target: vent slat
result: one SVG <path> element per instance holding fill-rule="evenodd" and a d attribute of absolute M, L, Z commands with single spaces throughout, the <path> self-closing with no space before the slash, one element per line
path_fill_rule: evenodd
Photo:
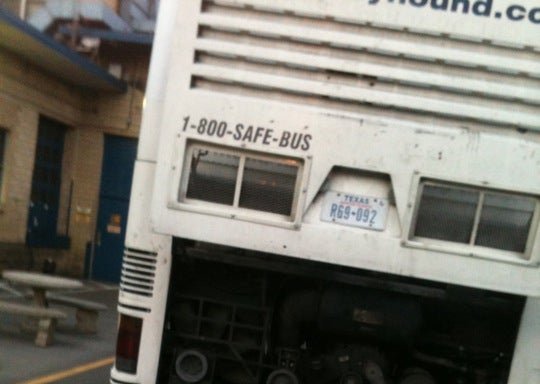
<path fill-rule="evenodd" d="M 121 280 L 130 281 L 137 284 L 149 285 L 151 289 L 151 287 L 153 283 L 153 279 L 150 279 L 146 276 L 144 276 L 129 274 L 124 273 L 121 277 Z"/>
<path fill-rule="evenodd" d="M 250 87 L 278 90 L 309 95 L 315 95 L 363 103 L 369 103 L 378 105 L 445 115 L 460 118 L 489 121 L 499 124 L 504 124 L 540 130 L 540 114 L 532 108 L 522 107 L 522 110 L 511 109 L 493 108 L 493 104 L 486 106 L 442 100 L 437 98 L 381 91 L 342 84 L 335 84 L 255 72 L 251 71 L 232 69 L 213 65 L 195 64 L 192 68 L 192 75 L 216 81 L 231 82 Z"/>
<path fill-rule="evenodd" d="M 152 296 L 152 292 L 148 290 L 142 289 L 140 289 L 131 285 L 123 284 L 121 282 L 120 286 L 120 290 L 126 292 L 136 295 L 138 295 L 146 297 L 150 297 Z"/>
<path fill-rule="evenodd" d="M 334 31 L 326 29 L 316 29 L 276 23 L 212 14 L 201 14 L 199 18 L 199 25 L 239 33 L 246 33 L 279 40 L 289 39 L 312 44 L 326 45 L 355 50 L 373 50 L 381 54 L 398 55 L 415 60 L 440 61 L 453 65 L 472 67 L 482 67 L 489 71 L 495 71 L 508 74 L 516 74 L 523 73 L 533 77 L 540 78 L 540 61 L 516 58 L 500 54 L 484 53 L 472 50 L 468 51 L 433 44 L 417 43 Z"/>
<path fill-rule="evenodd" d="M 251 60 L 272 62 L 282 65 L 293 65 L 299 68 L 339 71 L 360 76 L 371 76 L 391 82 L 399 82 L 420 87 L 433 87 L 459 93 L 475 93 L 497 98 L 517 100 L 524 102 L 540 104 L 540 89 L 520 85 L 506 84 L 500 82 L 435 73 L 380 64 L 376 64 L 296 52 L 292 52 L 282 49 L 262 47 L 209 39 L 198 39 L 195 44 L 196 50 L 228 57 L 233 57 Z"/>
<path fill-rule="evenodd" d="M 151 290 L 153 286 L 138 280 L 131 279 L 124 276 L 124 277 L 121 278 L 121 284 L 137 287 L 146 291 Z"/>
<path fill-rule="evenodd" d="M 491 39 L 467 38 L 450 33 L 435 33 L 416 28 L 400 28 L 363 21 L 359 18 L 337 17 L 335 11 L 311 5 L 273 2 L 264 6 L 259 0 L 205 0 L 199 14 L 197 36 L 192 44 L 195 51 L 191 80 L 192 89 L 222 95 L 258 98 L 262 100 L 293 103 L 303 106 L 352 112 L 357 114 L 450 124 L 495 128 L 540 130 L 540 55 L 538 49 L 524 44 L 502 44 Z"/>
<path fill-rule="evenodd" d="M 122 278 L 126 277 L 127 278 L 132 278 L 136 280 L 146 281 L 148 283 L 152 283 L 153 281 L 153 277 L 150 277 L 145 274 L 138 274 L 127 271 L 129 270 L 123 269 L 122 272 Z"/>
<path fill-rule="evenodd" d="M 127 269 L 131 270 L 133 272 L 140 272 L 146 275 L 150 275 L 153 276 L 154 274 L 154 269 L 143 266 L 141 266 L 128 262 L 124 261 L 123 266 Z"/>
<path fill-rule="evenodd" d="M 151 262 L 144 261 L 130 257 L 126 255 L 125 254 L 124 259 L 125 263 L 127 264 L 139 266 L 153 270 L 155 269 L 155 261 Z"/>
<path fill-rule="evenodd" d="M 135 257 L 140 259 L 144 259 L 146 260 L 155 262 L 156 260 L 156 255 L 154 254 L 149 254 L 151 255 L 140 253 L 138 253 L 130 251 L 125 251 L 124 254 L 125 256 L 130 257 Z"/>

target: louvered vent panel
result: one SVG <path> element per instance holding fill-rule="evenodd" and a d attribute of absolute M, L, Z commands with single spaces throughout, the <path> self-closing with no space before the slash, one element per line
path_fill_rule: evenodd
<path fill-rule="evenodd" d="M 199 34 L 195 44 L 196 52 L 192 73 L 192 83 L 194 88 L 260 98 L 294 102 L 302 105 L 359 112 L 376 113 L 442 118 L 457 121 L 470 120 L 485 124 L 540 130 L 540 54 L 529 47 L 502 47 L 490 43 L 459 40 L 446 36 L 438 36 L 379 28 L 373 26 L 348 23 L 331 18 L 314 18 L 274 9 L 259 10 L 236 1 L 204 1 L 199 18 Z"/>
<path fill-rule="evenodd" d="M 126 249 L 124 253 L 121 275 L 120 285 L 120 289 L 125 292 L 136 295 L 148 297 L 152 297 L 153 292 L 157 254 L 133 249 Z"/>

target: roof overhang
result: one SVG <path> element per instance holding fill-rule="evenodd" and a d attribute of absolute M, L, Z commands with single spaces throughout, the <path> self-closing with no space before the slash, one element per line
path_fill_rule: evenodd
<path fill-rule="evenodd" d="M 75 32 L 80 36 L 96 38 L 107 41 L 147 46 L 152 46 L 154 34 L 147 34 L 131 32 L 124 32 L 92 28 L 80 27 Z M 63 26 L 59 28 L 59 32 L 65 35 L 71 35 L 74 31 L 70 26 Z"/>
<path fill-rule="evenodd" d="M 52 75 L 68 83 L 84 89 L 109 92 L 125 92 L 127 88 L 126 82 L 116 78 L 100 67 L 41 32 L 0 6 L 0 47 L 10 51 Z"/>

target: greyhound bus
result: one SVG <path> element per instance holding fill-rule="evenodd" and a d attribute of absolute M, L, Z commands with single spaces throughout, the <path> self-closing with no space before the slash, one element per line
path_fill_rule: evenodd
<path fill-rule="evenodd" d="M 111 384 L 540 384 L 540 1 L 530 0 L 186 0 L 161 2 L 150 69 L 133 184 L 119 296 L 119 324 L 116 359 L 111 375 Z"/>

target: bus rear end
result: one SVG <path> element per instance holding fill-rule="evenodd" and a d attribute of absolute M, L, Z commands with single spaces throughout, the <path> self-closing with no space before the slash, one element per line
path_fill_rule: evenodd
<path fill-rule="evenodd" d="M 119 300 L 120 319 L 116 361 L 110 383 L 225 384 L 535 384 L 540 382 L 540 269 L 540 46 L 537 39 L 540 8 L 504 0 L 432 1 L 217 0 L 161 3 L 134 177 Z"/>

